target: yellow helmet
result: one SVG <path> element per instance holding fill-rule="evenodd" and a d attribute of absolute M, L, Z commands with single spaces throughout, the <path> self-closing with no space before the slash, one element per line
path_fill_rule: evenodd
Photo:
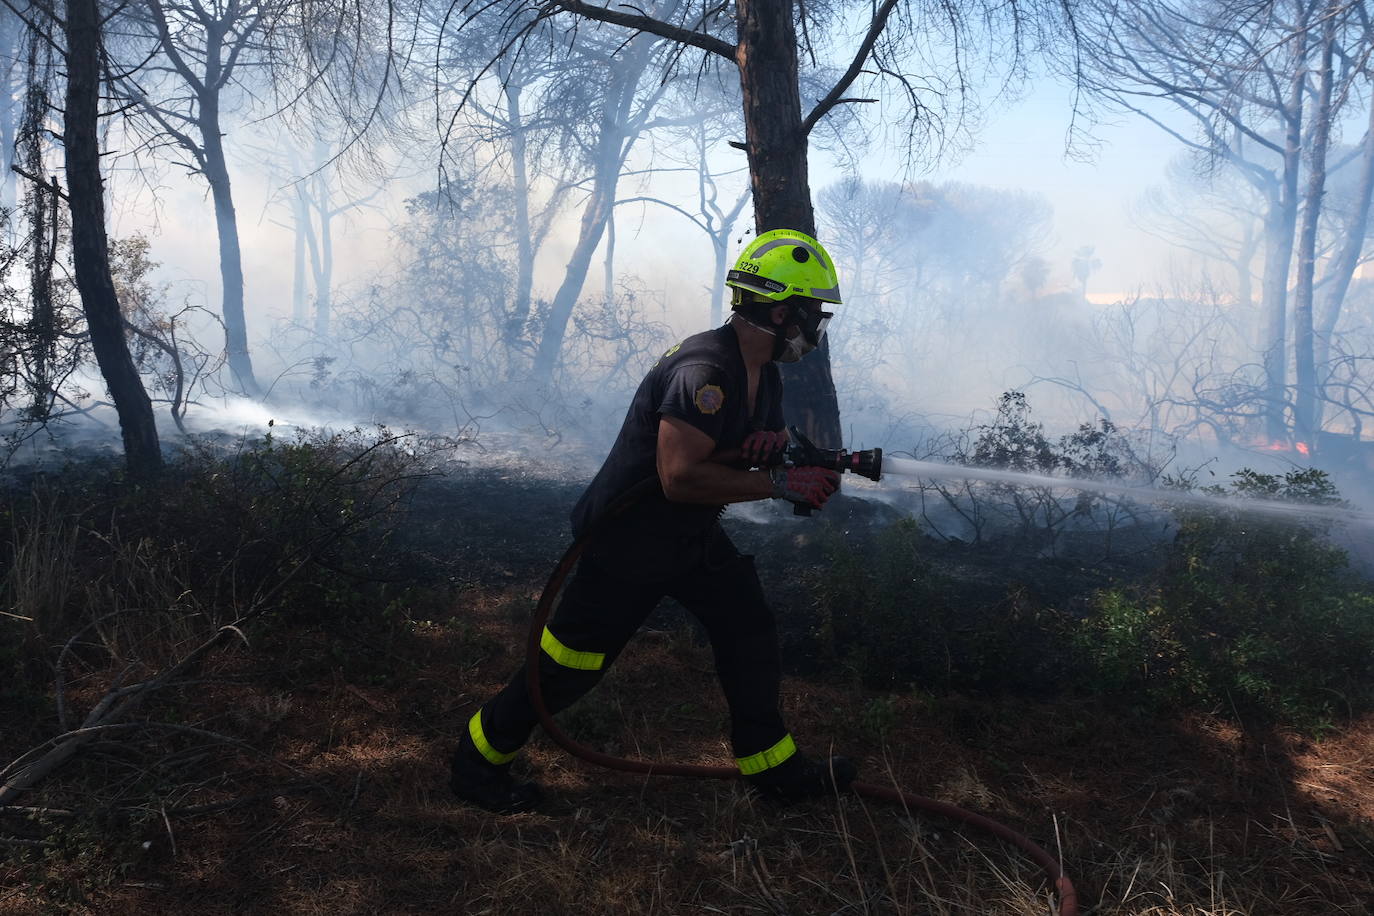
<path fill-rule="evenodd" d="M 776 302 L 800 295 L 836 305 L 841 303 L 838 278 L 832 259 L 816 239 L 797 230 L 775 229 L 760 235 L 747 246 L 727 275 L 726 284 L 735 289 L 747 291 Z"/>

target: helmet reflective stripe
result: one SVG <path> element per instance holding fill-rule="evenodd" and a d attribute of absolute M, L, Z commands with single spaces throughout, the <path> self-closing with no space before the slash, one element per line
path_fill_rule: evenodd
<path fill-rule="evenodd" d="M 774 239 L 759 246 L 752 254 L 753 259 L 759 259 L 768 252 L 783 246 L 803 248 L 807 250 L 823 264 L 828 263 L 828 257 L 816 248 L 799 238 L 790 237 L 783 239 Z"/>

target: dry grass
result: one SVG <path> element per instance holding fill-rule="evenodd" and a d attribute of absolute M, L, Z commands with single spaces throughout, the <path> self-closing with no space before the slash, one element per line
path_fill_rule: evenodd
<path fill-rule="evenodd" d="M 33 804 L 61 804 L 89 812 L 73 821 L 0 818 L 4 836 L 34 838 L 50 847 L 0 849 L 0 913 L 145 913 L 784 913 L 1044 916 L 1052 910 L 1043 876 L 1015 851 L 954 826 L 854 798 L 783 809 L 761 804 L 732 784 L 642 779 L 597 771 L 536 739 L 526 762 L 551 793 L 547 811 L 509 819 L 453 805 L 444 786 L 445 757 L 469 710 L 509 673 L 520 636 L 510 611 L 529 599 L 521 590 L 466 590 L 454 621 L 416 622 L 391 652 L 400 659 L 335 657 L 327 629 L 291 632 L 292 644 L 236 651 L 183 693 L 197 724 L 237 736 L 261 754 L 168 736 L 90 758 L 36 795 Z M 989 812 L 1060 852 L 1089 912 L 1103 916 L 1223 916 L 1297 912 L 1365 914 L 1373 882 L 1367 829 L 1334 816 L 1330 793 L 1367 799 L 1373 786 L 1348 757 L 1372 729 L 1370 722 L 1319 746 L 1292 738 L 1249 761 L 1245 734 L 1199 723 L 1139 723 L 1080 736 L 1075 747 L 1055 746 L 1060 710 L 1047 705 L 901 697 L 882 753 L 863 760 L 866 775 Z M 693 760 L 722 760 L 724 710 L 712 681 L 708 651 L 680 633 L 648 635 L 632 647 L 582 717 L 628 752 Z M 849 684 L 788 683 L 794 730 L 802 737 L 833 734 L 842 746 L 861 747 L 852 711 L 865 699 Z M 1237 787 L 1241 773 L 1273 783 Z"/>
<path fill-rule="evenodd" d="M 27 624 L 29 633 L 52 636 L 68 629 L 73 593 L 80 590 L 82 583 L 68 573 L 75 567 L 79 529 L 52 499 L 37 499 L 29 515 L 16 523 L 12 541 L 12 554 L 5 584 L 6 618 Z"/>
<path fill-rule="evenodd" d="M 148 730 L 100 744 L 22 800 L 40 811 L 0 810 L 0 913 L 361 914 L 365 913 L 616 914 L 880 914 L 1045 916 L 1053 908 L 1043 875 L 1016 851 L 954 825 L 853 797 L 782 809 L 760 803 L 732 783 L 645 779 L 596 770 L 536 738 L 521 763 L 546 787 L 550 803 L 538 814 L 498 818 L 453 803 L 446 786 L 446 758 L 471 713 L 518 665 L 524 625 L 542 579 L 463 544 L 465 564 L 491 573 L 412 595 L 366 620 L 336 620 L 312 607 L 298 620 L 271 620 L 146 710 L 149 718 L 205 730 L 201 733 Z M 1293 913 L 1369 915 L 1374 894 L 1374 718 L 1357 721 L 1319 743 L 1279 731 L 1246 730 L 1211 716 L 1116 719 L 1117 712 L 1090 702 L 873 693 L 847 680 L 793 679 L 784 685 L 792 731 L 815 754 L 833 747 L 859 757 L 864 777 L 981 811 L 1027 834 L 1061 858 L 1079 890 L 1085 916 L 1262 916 Z M 33 643 L 50 661 L 65 608 L 102 606 L 66 657 L 68 714 L 77 721 L 112 684 L 165 664 L 209 626 L 212 613 L 169 584 L 186 578 L 173 559 L 136 539 L 103 544 L 116 559 L 109 571 L 77 581 L 59 575 L 81 544 L 74 526 L 51 514 L 16 536 L 9 610 L 55 626 Z M 567 716 L 570 728 L 604 749 L 645 758 L 716 763 L 727 759 L 726 710 L 712 673 L 710 652 L 686 628 L 655 619 L 596 693 Z M 0 708 L 4 761 L 54 733 L 51 703 L 32 714 Z"/>

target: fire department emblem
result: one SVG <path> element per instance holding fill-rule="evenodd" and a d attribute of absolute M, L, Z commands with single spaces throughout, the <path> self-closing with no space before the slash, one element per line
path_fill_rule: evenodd
<path fill-rule="evenodd" d="M 724 401 L 724 393 L 719 386 L 712 384 L 707 384 L 697 390 L 694 397 L 695 404 L 702 413 L 710 415 L 719 411 Z"/>

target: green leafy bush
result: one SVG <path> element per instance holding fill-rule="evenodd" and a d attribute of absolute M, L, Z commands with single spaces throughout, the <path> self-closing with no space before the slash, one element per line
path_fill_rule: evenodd
<path fill-rule="evenodd" d="M 868 687 L 883 688 L 916 683 L 928 688 L 991 688 L 1039 691 L 1058 681 L 1054 672 L 1062 663 L 1059 616 L 1016 591 L 996 595 L 992 601 L 982 602 L 954 594 L 954 583 L 933 564 L 931 548 L 939 543 L 922 533 L 916 521 L 907 518 L 862 539 L 832 530 L 827 546 L 825 572 L 818 580 L 819 638 L 831 656 L 851 668 Z"/>
<path fill-rule="evenodd" d="M 1322 522 L 1294 520 L 1221 507 L 1215 510 L 1190 509 L 1178 513 L 1179 527 L 1163 566 L 1153 580 L 1135 587 L 1110 589 L 1097 595 L 1094 614 L 1083 622 L 1074 639 L 1085 660 L 1088 685 L 1118 693 L 1132 693 L 1148 701 L 1207 706 L 1244 715 L 1255 714 L 1310 728 L 1367 706 L 1374 697 L 1374 594 L 1346 574 L 1346 554 L 1327 540 Z M 1296 470 L 1279 477 L 1246 469 L 1234 475 L 1230 489 L 1209 488 L 1211 495 L 1247 498 L 1332 505 L 1339 499 L 1326 474 L 1316 469 Z"/>

